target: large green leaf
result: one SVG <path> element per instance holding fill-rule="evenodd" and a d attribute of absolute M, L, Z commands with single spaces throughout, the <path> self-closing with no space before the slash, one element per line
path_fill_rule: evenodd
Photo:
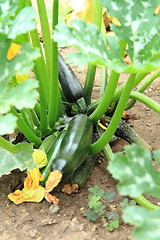
<path fill-rule="evenodd" d="M 133 206 L 126 208 L 124 211 L 123 220 L 127 223 L 134 225 L 135 225 L 135 228 L 133 232 L 133 236 L 137 239 L 135 240 L 160 240 L 160 209 L 152 210 L 153 211 L 137 206 Z"/>
<path fill-rule="evenodd" d="M 129 0 L 123 0 L 119 1 L 115 0 L 109 1 L 111 0 L 100 0 L 100 3 L 106 8 L 109 15 L 116 17 L 120 21 L 121 26 L 117 26 L 112 24 L 111 28 L 116 34 L 119 39 L 124 39 L 128 46 L 128 53 L 133 62 L 133 68 L 138 68 L 140 69 L 149 67 L 151 70 L 160 66 L 160 43 L 159 45 L 160 37 L 160 14 L 154 14 L 155 10 L 160 2 L 157 0 L 152 1 L 144 0 L 139 1 L 135 0 L 127 1 Z"/>
<path fill-rule="evenodd" d="M 80 65 L 84 65 L 89 63 L 94 64 L 106 65 L 120 72 L 125 70 L 127 67 L 125 64 L 121 55 L 118 38 L 114 37 L 107 37 L 109 46 L 107 50 L 103 35 L 99 33 L 97 26 L 85 22 L 79 19 L 74 20 L 72 23 L 72 28 L 70 28 L 66 25 L 62 24 L 57 25 L 55 30 L 53 32 L 53 36 L 54 40 L 58 42 L 60 46 L 69 46 L 74 47 L 79 50 L 79 53 L 73 53 L 69 55 L 69 61 L 73 61 L 76 64 Z"/>
<path fill-rule="evenodd" d="M 3 116 L 0 116 L 0 135 L 10 134 L 13 133 L 13 132 L 16 127 L 16 122 L 17 118 L 11 114 L 7 114 Z"/>
<path fill-rule="evenodd" d="M 34 163 L 32 155 L 33 153 L 33 149 L 31 144 L 27 143 L 20 143 L 16 145 L 14 151 L 11 153 L 6 150 L 2 148 L 0 148 L 0 176 L 5 174 L 9 174 L 12 170 L 17 168 L 21 170 L 21 171 L 26 169 L 32 169 L 35 165 L 35 161 Z"/>
<path fill-rule="evenodd" d="M 0 43 L 0 48 L 2 45 L 3 53 L 0 57 L 1 68 L 0 69 L 0 81 L 5 80 L 7 80 L 6 81 L 10 79 L 16 74 L 24 74 L 34 67 L 33 59 L 34 60 L 40 56 L 40 54 L 39 49 L 33 49 L 30 44 L 31 43 L 24 43 L 20 49 L 20 54 L 18 54 L 11 60 L 7 60 L 6 56 L 7 54 L 7 52 L 10 46 L 10 44 L 8 44 L 8 40 L 4 40 L 6 41 Z M 6 54 L 4 57 L 4 52 L 6 52 Z"/>
<path fill-rule="evenodd" d="M 160 197 L 160 172 L 156 170 L 155 169 L 152 164 L 152 157 L 150 151 L 139 147 L 139 146 L 135 145 L 125 146 L 125 154 L 119 153 L 115 154 L 112 163 L 111 161 L 108 167 L 108 170 L 112 173 L 113 177 L 119 180 L 119 184 L 117 186 L 119 191 L 121 195 L 128 195 L 132 197 L 136 197 L 143 193 L 149 194 L 158 197 Z"/>
<path fill-rule="evenodd" d="M 24 108 L 32 108 L 35 106 L 37 98 L 38 98 L 38 93 L 36 89 L 38 87 L 38 83 L 37 81 L 32 79 L 29 79 L 27 80 L 21 84 L 16 86 L 17 87 L 9 88 L 8 86 L 5 82 L 1 82 L 0 89 L 0 114 L 2 114 L 6 113 L 10 110 L 11 106 L 15 106 L 16 108 L 20 110 Z"/>
<path fill-rule="evenodd" d="M 86 23 L 79 19 L 71 22 L 71 28 L 63 24 L 59 24 L 53 32 L 53 39 L 58 42 L 60 46 L 72 46 L 80 51 L 69 56 L 69 61 L 73 61 L 74 63 L 79 65 L 90 64 L 101 64 L 109 67 L 118 72 L 136 73 L 140 71 L 150 72 L 160 67 L 160 46 L 159 42 L 160 38 L 160 14 L 153 14 L 158 4 L 158 0 L 155 1 L 153 5 L 151 1 L 145 0 L 140 1 L 134 0 L 130 1 L 126 0 L 121 1 L 113 0 L 115 1 L 105 0 L 101 1 L 108 11 L 110 15 L 117 17 L 120 22 L 121 26 L 112 25 L 112 30 L 115 32 L 116 36 L 106 38 L 100 34 L 97 27 L 91 24 Z M 132 61 L 129 65 L 125 64 L 121 56 L 124 55 L 124 50 L 121 45 L 121 41 L 125 41 L 127 46 L 127 51 Z"/>
<path fill-rule="evenodd" d="M 35 12 L 33 8 L 31 7 L 26 7 L 20 11 L 13 21 L 12 25 L 9 28 L 8 36 L 10 39 L 14 39 L 19 35 L 27 32 L 27 31 L 35 29 L 36 27 L 34 19 L 35 19 Z"/>
<path fill-rule="evenodd" d="M 16 11 L 18 7 L 18 0 L 0 0 L 0 30 L 1 34 L 2 32 L 4 33 L 8 33 L 9 27 L 7 27 L 11 24 L 13 16 L 14 16 Z"/>

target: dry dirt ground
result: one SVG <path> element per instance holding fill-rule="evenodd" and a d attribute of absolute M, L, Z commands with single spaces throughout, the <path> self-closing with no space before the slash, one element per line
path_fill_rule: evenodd
<path fill-rule="evenodd" d="M 116 192 L 116 196 L 115 200 L 113 203 L 120 211 L 120 203 L 123 199 L 116 191 L 116 181 L 114 180 L 106 169 L 107 163 L 105 160 L 99 159 L 96 163 L 90 176 L 83 189 L 81 189 L 77 194 L 67 195 L 61 192 L 61 186 L 57 187 L 54 192 L 54 195 L 60 199 L 59 206 L 59 210 L 54 213 L 54 211 L 50 204 L 44 200 L 40 203 L 24 203 L 17 206 L 10 202 L 7 196 L 9 193 L 14 191 L 16 187 L 20 184 L 23 178 L 23 173 L 16 171 L 9 175 L 0 178 L 0 216 L 1 220 L 0 229 L 0 240 L 15 240 L 19 239 L 28 240 L 34 239 L 39 240 L 56 240 L 60 239 L 69 240 L 97 240 L 101 239 L 116 240 L 126 240 L 133 239 L 131 236 L 132 227 L 128 225 L 122 224 L 119 229 L 112 232 L 107 231 L 104 227 L 102 221 L 91 222 L 84 217 L 84 213 L 88 208 L 88 188 L 97 185 L 105 191 L 112 190 Z M 129 120 L 129 123 L 137 133 L 147 141 L 152 147 L 155 150 L 160 148 L 159 144 L 160 140 L 160 116 L 149 108 L 138 102 L 129 112 L 134 118 Z M 160 88 L 160 79 L 157 79 L 145 92 L 159 102 Z M 113 152 L 122 151 L 126 143 L 122 140 L 117 140 L 112 146 Z M 83 68 L 73 67 L 76 74 L 83 84 L 84 81 L 86 69 Z M 99 72 L 98 72 L 95 85 L 94 94 L 93 98 L 96 98 L 98 94 Z M 64 56 L 68 50 L 64 48 L 65 49 L 60 49 Z M 123 81 L 127 78 L 125 74 L 120 81 Z"/>

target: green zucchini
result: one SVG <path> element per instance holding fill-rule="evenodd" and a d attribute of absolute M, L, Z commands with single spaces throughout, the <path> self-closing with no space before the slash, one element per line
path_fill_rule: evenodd
<path fill-rule="evenodd" d="M 83 164 L 79 166 L 71 177 L 70 179 L 70 183 L 73 184 L 77 184 L 79 187 L 80 188 L 85 184 L 88 178 L 90 173 L 97 158 L 97 155 L 92 155 L 88 156 L 86 160 L 82 163 Z"/>
<path fill-rule="evenodd" d="M 115 133 L 115 136 L 119 137 L 123 139 L 129 143 L 131 144 L 134 143 L 146 149 L 152 150 L 151 149 L 151 148 L 147 142 L 142 138 L 130 127 L 129 126 L 125 121 L 121 120 Z"/>
<path fill-rule="evenodd" d="M 70 103 L 75 102 L 79 99 L 83 97 L 83 89 L 80 83 L 72 70 L 68 64 L 66 64 L 64 59 L 60 53 L 59 52 L 58 59 L 58 70 L 59 80 L 65 97 Z"/>
<path fill-rule="evenodd" d="M 53 161 L 52 170 L 59 170 L 63 175 L 63 179 L 66 180 L 70 178 L 78 167 L 82 164 L 89 155 L 90 150 L 90 146 L 92 138 L 92 123 L 88 116 L 83 114 L 80 114 L 73 117 L 69 124 L 62 141 L 57 155 L 56 156 L 55 160 Z"/>
<path fill-rule="evenodd" d="M 51 134 L 53 135 L 50 135 L 44 139 L 42 143 L 39 148 L 41 150 L 45 151 L 46 153 L 47 155 L 50 150 L 53 144 L 53 140 L 54 141 L 56 137 L 55 134 Z"/>
<path fill-rule="evenodd" d="M 41 173 L 43 177 L 43 181 L 41 181 L 41 185 L 44 186 L 46 181 L 47 181 L 48 178 L 52 168 L 52 164 L 55 159 L 56 156 L 59 151 L 60 146 L 62 141 L 65 134 L 65 131 L 67 130 L 62 130 L 64 131 L 61 131 L 58 135 L 52 142 L 52 147 L 51 147 L 47 157 L 48 162 L 46 166 L 41 170 Z"/>

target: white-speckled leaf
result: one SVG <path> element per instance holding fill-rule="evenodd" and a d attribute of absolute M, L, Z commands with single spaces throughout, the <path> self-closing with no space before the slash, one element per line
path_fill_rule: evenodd
<path fill-rule="evenodd" d="M 121 195 L 127 195 L 131 197 L 136 197 L 144 193 L 158 197 L 160 197 L 160 175 L 159 171 L 155 170 L 155 169 L 152 164 L 152 157 L 150 151 L 139 147 L 139 146 L 135 145 L 125 146 L 125 154 L 119 153 L 115 154 L 114 157 L 113 161 L 109 163 L 108 170 L 110 171 L 114 178 L 119 180 L 117 187 Z"/>
<path fill-rule="evenodd" d="M 66 25 L 62 24 L 57 25 L 55 30 L 53 32 L 53 36 L 54 40 L 58 42 L 59 46 L 69 46 L 74 47 L 79 50 L 79 53 L 73 53 L 68 56 L 68 61 L 72 61 L 76 64 L 80 65 L 91 64 L 97 64 L 104 65 L 108 66 L 117 71 L 121 72 L 125 71 L 127 67 L 124 62 L 120 52 L 120 45 L 117 37 L 107 37 L 108 47 L 107 49 L 104 39 L 104 36 L 99 32 L 97 26 L 85 22 L 79 19 L 72 22 L 72 28 L 70 28 Z"/>
<path fill-rule="evenodd" d="M 9 88 L 8 86 L 5 82 L 1 82 L 0 87 L 0 114 L 2 114 L 6 113 L 10 110 L 11 106 L 15 106 L 16 108 L 20 110 L 24 108 L 32 108 L 35 106 L 37 98 L 38 98 L 38 91 L 35 89 L 38 87 L 38 83 L 37 81 L 32 79 L 29 79 L 27 80 L 21 84 L 16 86 L 17 87 Z"/>
<path fill-rule="evenodd" d="M 16 123 L 17 119 L 14 115 L 10 114 L 5 114 L 7 115 L 0 116 L 0 135 L 10 134 L 14 132 L 14 130 L 16 127 Z"/>
<path fill-rule="evenodd" d="M 32 169 L 35 165 L 35 161 L 34 163 L 32 155 L 33 153 L 33 148 L 31 144 L 27 143 L 20 143 L 16 145 L 14 151 L 11 153 L 2 148 L 0 148 L 0 176 L 5 175 L 3 174 L 8 174 L 13 170 L 19 168 L 21 171 L 27 169 Z"/>
<path fill-rule="evenodd" d="M 35 12 L 33 8 L 31 7 L 26 7 L 20 11 L 13 21 L 12 25 L 9 28 L 8 37 L 11 39 L 15 39 L 18 35 L 26 33 L 27 31 L 35 29 L 36 27 L 34 19 L 35 19 Z"/>
<path fill-rule="evenodd" d="M 159 45 L 160 39 L 160 14 L 154 14 L 155 10 L 160 2 L 157 0 L 152 1 L 144 0 L 139 1 L 135 0 L 123 0 L 119 1 L 115 0 L 109 1 L 111 0 L 100 0 L 100 2 L 107 10 L 108 14 L 117 18 L 121 24 L 121 26 L 111 25 L 111 28 L 116 34 L 119 39 L 124 39 L 128 46 L 128 53 L 133 62 L 133 67 L 139 69 L 146 68 L 148 71 L 160 67 L 160 43 Z"/>
<path fill-rule="evenodd" d="M 18 7 L 18 0 L 1 0 L 0 3 L 0 32 L 6 33 L 7 34 L 9 29 L 8 25 L 11 24 L 11 17 L 13 17 L 14 16 L 16 11 Z"/>
<path fill-rule="evenodd" d="M 9 40 L 4 40 L 4 42 L 0 42 L 0 48 L 1 46 L 0 52 L 1 54 L 1 51 L 6 52 L 6 53 L 5 57 L 3 53 L 0 56 L 0 81 L 4 80 L 7 81 L 12 78 L 15 74 L 24 74 L 33 68 L 34 64 L 34 62 L 33 61 L 40 56 L 40 53 L 38 48 L 34 49 L 32 48 L 30 43 L 24 43 L 20 49 L 20 54 L 18 54 L 11 60 L 7 60 L 6 56 L 7 55 L 8 48 L 9 50 L 10 45 L 7 45 L 8 41 Z"/>
<path fill-rule="evenodd" d="M 135 228 L 133 232 L 133 237 L 137 240 L 160 240 L 160 209 L 153 210 L 149 210 L 138 206 L 133 206 L 129 207 L 124 210 L 123 219 L 126 223 L 133 225 L 135 225 Z"/>

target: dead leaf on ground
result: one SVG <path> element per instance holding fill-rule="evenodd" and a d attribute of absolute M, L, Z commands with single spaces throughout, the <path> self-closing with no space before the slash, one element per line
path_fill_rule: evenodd
<path fill-rule="evenodd" d="M 67 185 L 64 185 L 61 191 L 69 195 L 71 195 L 73 193 L 77 193 L 78 191 L 78 184 L 71 184 L 73 185 L 69 184 L 65 184 Z"/>

